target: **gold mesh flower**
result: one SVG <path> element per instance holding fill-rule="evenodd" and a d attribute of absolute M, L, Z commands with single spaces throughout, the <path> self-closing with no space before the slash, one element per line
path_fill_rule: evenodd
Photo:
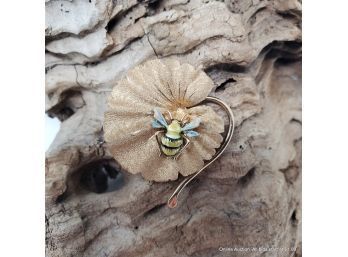
<path fill-rule="evenodd" d="M 121 166 L 129 172 L 134 174 L 141 173 L 146 180 L 159 181 L 177 180 L 179 173 L 185 176 L 191 175 L 203 167 L 204 161 L 212 158 L 215 153 L 215 149 L 219 147 L 223 139 L 220 133 L 224 132 L 224 123 L 222 118 L 209 106 L 203 104 L 199 105 L 208 95 L 213 87 L 213 82 L 205 73 L 188 64 L 181 64 L 174 59 L 164 60 L 155 59 L 147 62 L 134 68 L 128 72 L 127 76 L 120 80 L 114 88 L 108 101 L 108 110 L 105 114 L 104 126 L 105 140 L 112 155 Z M 190 142 L 177 159 L 160 153 L 161 137 L 157 138 L 155 133 L 161 130 L 153 126 L 155 110 L 159 110 L 169 125 L 172 120 L 180 121 L 181 127 L 196 119 L 200 120 L 199 126 L 194 128 L 195 136 L 190 138 Z M 163 129 L 164 134 L 167 129 Z"/>

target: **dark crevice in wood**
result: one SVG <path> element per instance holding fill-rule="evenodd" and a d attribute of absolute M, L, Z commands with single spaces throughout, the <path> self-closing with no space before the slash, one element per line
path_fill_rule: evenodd
<path fill-rule="evenodd" d="M 59 99 L 60 97 L 58 104 L 57 104 L 47 111 L 47 115 L 52 118 L 56 117 L 62 122 L 63 122 L 72 116 L 78 109 L 82 108 L 85 104 L 84 100 L 83 100 L 81 92 L 75 89 L 70 89 L 60 94 Z M 54 93 L 52 91 L 47 97 L 52 98 Z"/>
<path fill-rule="evenodd" d="M 285 46 L 292 49 L 300 49 L 302 46 L 302 42 L 298 41 L 286 41 L 284 42 L 284 46 Z"/>
<path fill-rule="evenodd" d="M 103 193 L 115 191 L 121 189 L 125 184 L 125 179 L 123 173 L 108 161 L 103 160 L 99 160 L 94 162 L 89 163 L 80 168 L 77 172 L 80 176 L 80 183 L 83 188 L 88 191 L 100 194 Z"/>
<path fill-rule="evenodd" d="M 121 11 L 121 12 L 116 15 L 111 19 L 110 19 L 105 28 L 109 34 L 116 26 L 117 26 L 119 22 L 123 19 L 137 7 L 138 7 L 138 4 L 135 4 L 135 5 L 126 10 Z"/>
<path fill-rule="evenodd" d="M 290 123 L 296 123 L 302 125 L 302 121 L 298 119 L 294 118 L 293 117 L 290 121 Z"/>
<path fill-rule="evenodd" d="M 297 210 L 295 209 L 292 213 L 290 219 L 290 221 L 293 226 L 297 226 L 298 225 Z"/>
<path fill-rule="evenodd" d="M 282 12 L 278 11 L 277 14 L 281 16 L 281 17 L 285 19 L 294 21 L 298 26 L 301 26 L 301 22 L 299 18 L 301 17 L 301 12 L 296 10 L 287 10 L 289 11 L 284 11 Z"/>
<path fill-rule="evenodd" d="M 58 204 L 62 203 L 63 201 L 67 199 L 68 195 L 68 190 L 65 190 L 62 194 L 57 197 L 55 203 Z"/>
<path fill-rule="evenodd" d="M 278 58 L 276 62 L 276 64 L 282 65 L 286 65 L 294 63 L 301 61 L 302 58 L 300 57 L 289 58 L 281 57 L 282 58 Z"/>
<path fill-rule="evenodd" d="M 248 171 L 246 175 L 240 178 L 237 183 L 242 186 L 245 186 L 252 180 L 255 175 L 255 170 L 256 168 L 254 167 L 252 168 Z"/>
<path fill-rule="evenodd" d="M 215 91 L 216 92 L 225 90 L 226 86 L 231 83 L 235 83 L 237 81 L 233 78 L 230 78 L 228 79 L 222 83 L 221 82 L 220 86 L 217 87 Z"/>
<path fill-rule="evenodd" d="M 158 204 L 153 207 L 149 210 L 144 213 L 143 217 L 145 218 L 149 216 L 153 215 L 159 212 L 162 208 L 166 206 L 166 203 L 161 203 L 159 204 Z"/>
<path fill-rule="evenodd" d="M 161 2 L 161 0 L 149 0 L 148 3 L 148 7 L 152 9 L 157 9 L 159 6 Z"/>
<path fill-rule="evenodd" d="M 205 72 L 210 73 L 216 70 L 220 70 L 227 71 L 235 73 L 245 73 L 247 68 L 243 66 L 233 63 L 220 63 L 211 66 L 206 69 L 205 68 Z"/>

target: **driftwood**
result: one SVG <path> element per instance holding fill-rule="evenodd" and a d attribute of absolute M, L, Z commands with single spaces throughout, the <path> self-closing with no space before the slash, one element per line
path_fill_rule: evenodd
<path fill-rule="evenodd" d="M 60 130 L 46 154 L 46 252 L 48 256 L 214 256 L 301 256 L 301 2 L 294 0 L 233 0 L 227 1 L 191 0 L 146 1 L 124 0 L 46 0 L 46 112 L 62 121 Z M 112 88 L 127 70 L 148 59 L 170 57 L 202 69 L 214 80 L 215 87 L 211 95 L 221 98 L 231 106 L 236 118 L 236 131 L 231 143 L 223 155 L 183 191 L 177 209 L 166 208 L 166 201 L 179 181 L 163 183 L 147 182 L 139 175 L 131 175 L 122 169 L 110 156 L 103 142 L 103 117 L 106 107 L 106 99 Z"/>

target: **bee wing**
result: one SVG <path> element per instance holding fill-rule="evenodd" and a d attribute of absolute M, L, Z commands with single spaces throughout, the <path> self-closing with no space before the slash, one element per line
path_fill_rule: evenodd
<path fill-rule="evenodd" d="M 198 132 L 191 130 L 187 130 L 189 131 L 185 131 L 184 134 L 189 137 L 195 137 L 199 136 L 199 133 Z"/>
<path fill-rule="evenodd" d="M 154 110 L 154 114 L 155 122 L 157 123 L 156 125 L 157 127 L 157 124 L 162 126 L 159 127 L 163 127 L 167 128 L 168 126 L 168 125 L 165 119 L 160 111 L 156 108 Z M 154 121 L 152 124 L 154 128 Z"/>
<path fill-rule="evenodd" d="M 192 130 L 193 129 L 198 127 L 201 121 L 201 119 L 200 118 L 196 118 L 189 123 L 185 125 L 182 129 L 182 131 Z"/>
<path fill-rule="evenodd" d="M 153 120 L 151 124 L 153 128 L 165 128 L 165 126 L 164 126 L 157 121 L 158 120 Z"/>

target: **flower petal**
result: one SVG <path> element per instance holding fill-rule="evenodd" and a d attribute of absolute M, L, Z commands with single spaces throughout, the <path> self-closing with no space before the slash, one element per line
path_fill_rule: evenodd
<path fill-rule="evenodd" d="M 179 172 L 184 176 L 187 176 L 197 172 L 199 169 L 203 167 L 204 163 L 204 162 L 201 156 L 197 153 L 193 142 L 193 144 L 186 148 L 177 161 L 180 168 Z"/>
<path fill-rule="evenodd" d="M 105 113 L 104 126 L 103 125 L 104 131 L 104 138 L 107 142 L 115 145 L 119 145 L 125 142 L 129 142 L 133 140 L 139 140 L 138 137 L 146 135 L 148 139 L 155 131 L 151 126 L 151 121 L 154 119 L 149 116 L 145 117 L 129 116 L 124 116 L 120 115 L 116 112 L 109 111 Z"/>
<path fill-rule="evenodd" d="M 158 161 L 159 157 L 159 150 L 157 142 L 154 137 L 150 139 L 148 134 L 146 135 L 137 137 L 136 139 L 122 144 L 110 144 L 109 149 L 112 155 L 123 168 L 129 172 L 134 174 L 143 172 L 148 170 L 148 164 Z"/>
<path fill-rule="evenodd" d="M 173 59 L 169 59 L 164 61 L 165 63 L 171 71 L 172 77 L 171 89 L 175 94 L 176 101 L 180 104 L 176 107 L 190 107 L 195 105 L 203 101 L 209 94 L 214 86 L 213 80 L 202 71 L 197 69 L 189 64 L 180 64 L 179 61 Z"/>
<path fill-rule="evenodd" d="M 176 60 L 171 59 L 163 60 L 155 59 L 138 66 L 129 71 L 126 77 L 121 80 L 115 87 L 112 93 L 113 98 L 115 99 L 114 104 L 121 97 L 131 103 L 139 102 L 157 107 L 173 109 L 179 107 L 190 107 L 197 104 L 205 99 L 208 95 L 213 87 L 213 82 L 204 72 L 196 69 L 192 65 L 186 64 L 181 64 Z"/>
<path fill-rule="evenodd" d="M 189 109 L 188 110 L 189 114 L 200 117 L 201 119 L 201 125 L 203 126 L 199 126 L 197 130 L 198 132 L 203 129 L 203 128 L 211 133 L 220 133 L 224 132 L 224 122 L 222 118 L 212 109 L 212 107 L 205 105 L 199 105 L 201 106 L 196 106 Z"/>
<path fill-rule="evenodd" d="M 142 176 L 147 180 L 159 182 L 164 182 L 170 180 L 175 180 L 179 177 L 178 176 L 179 167 L 176 161 L 172 158 L 161 156 L 161 158 L 158 158 L 152 162 L 148 162 L 146 166 L 146 167 L 142 173 Z"/>

